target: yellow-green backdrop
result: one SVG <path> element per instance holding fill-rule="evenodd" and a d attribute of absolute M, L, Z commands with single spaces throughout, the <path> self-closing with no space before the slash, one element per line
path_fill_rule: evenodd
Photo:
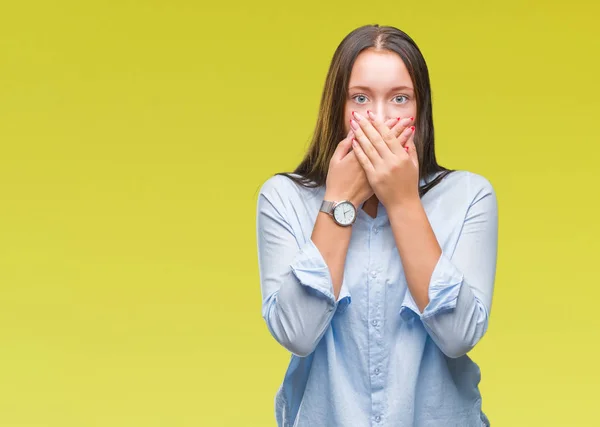
<path fill-rule="evenodd" d="M 494 184 L 499 200 L 500 231 L 497 279 L 489 332 L 470 355 L 481 366 L 483 407 L 494 426 L 596 426 L 599 378 L 598 241 L 598 116 L 600 112 L 598 3 L 587 1 L 540 1 L 298 2 L 93 1 L 3 1 L 0 7 L 0 427 L 274 426 L 273 400 L 290 357 L 271 337 L 262 319 L 255 236 L 256 190 L 272 173 L 294 169 L 307 147 L 329 62 L 338 43 L 352 28 L 371 23 L 400 27 L 415 39 L 427 59 L 432 79 L 437 152 L 441 164 L 482 174 Z"/>

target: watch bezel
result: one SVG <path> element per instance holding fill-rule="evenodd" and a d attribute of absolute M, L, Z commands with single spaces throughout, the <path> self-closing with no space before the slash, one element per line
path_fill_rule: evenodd
<path fill-rule="evenodd" d="M 343 227 L 347 227 L 352 225 L 356 222 L 357 216 L 357 210 L 353 203 L 348 200 L 342 200 L 340 201 L 335 203 L 331 210 L 331 215 L 335 222 L 339 225 Z M 349 204 L 352 208 L 354 211 L 354 215 L 352 221 L 346 224 L 340 223 L 337 219 L 335 215 L 335 210 L 340 206 L 345 204 Z"/>

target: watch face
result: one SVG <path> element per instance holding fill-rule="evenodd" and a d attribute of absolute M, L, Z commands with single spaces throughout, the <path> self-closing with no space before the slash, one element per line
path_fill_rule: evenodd
<path fill-rule="evenodd" d="M 355 220 L 356 214 L 356 210 L 351 202 L 345 201 L 336 205 L 333 211 L 333 215 L 336 221 L 341 225 L 351 225 Z"/>

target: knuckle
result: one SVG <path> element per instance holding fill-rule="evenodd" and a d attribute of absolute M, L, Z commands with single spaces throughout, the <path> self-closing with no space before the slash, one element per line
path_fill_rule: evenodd
<path fill-rule="evenodd" d="M 393 136 L 393 134 L 390 130 L 389 128 L 385 127 L 381 129 L 381 134 L 383 139 L 386 141 L 390 140 Z"/>

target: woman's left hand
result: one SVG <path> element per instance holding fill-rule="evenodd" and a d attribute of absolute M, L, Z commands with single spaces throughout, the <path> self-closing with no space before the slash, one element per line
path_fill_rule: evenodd
<path fill-rule="evenodd" d="M 390 129 L 381 119 L 369 111 L 369 117 L 366 118 L 353 111 L 354 120 L 351 124 L 355 134 L 355 142 L 353 142 L 353 150 L 365 172 L 370 185 L 377 197 L 387 209 L 420 199 L 418 186 L 419 180 L 418 159 L 414 141 L 414 126 L 408 126 L 412 119 L 403 119 L 395 126 Z"/>

